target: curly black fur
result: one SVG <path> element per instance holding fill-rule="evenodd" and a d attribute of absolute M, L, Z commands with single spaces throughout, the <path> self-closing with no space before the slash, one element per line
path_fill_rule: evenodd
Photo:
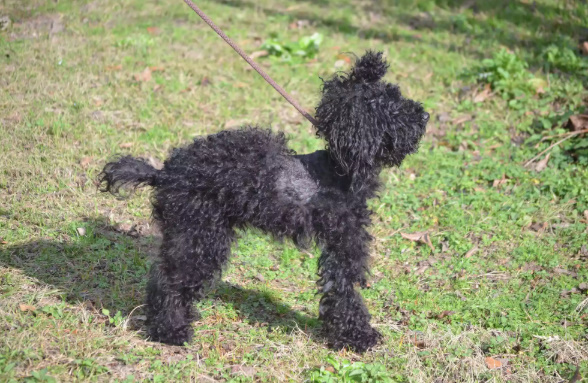
<path fill-rule="evenodd" d="M 192 338 L 193 300 L 201 298 L 203 285 L 221 271 L 228 260 L 235 228 L 257 227 L 278 237 L 291 237 L 298 246 L 304 247 L 314 240 L 323 248 L 318 263 L 320 302 L 319 312 L 329 344 L 334 348 L 349 347 L 362 353 L 376 344 L 381 335 L 369 325 L 370 315 L 354 285 L 366 286 L 370 216 L 366 201 L 374 196 L 379 186 L 378 175 L 384 166 L 400 165 L 405 156 L 416 151 L 429 117 L 419 103 L 403 98 L 398 87 L 382 81 L 387 65 L 380 53 L 367 52 L 348 74 L 338 74 L 324 82 L 322 99 L 317 109 L 318 134 L 328 142 L 327 149 L 304 155 L 296 155 L 287 147 L 284 135 L 253 127 L 219 133 L 196 139 L 188 146 L 174 150 L 159 172 L 143 160 L 125 157 L 106 165 L 101 175 L 102 190 L 118 195 L 120 187 L 149 185 L 154 188 L 154 217 L 160 224 L 163 234 L 160 262 L 153 266 L 147 296 L 149 334 L 152 339 L 179 346 Z"/>

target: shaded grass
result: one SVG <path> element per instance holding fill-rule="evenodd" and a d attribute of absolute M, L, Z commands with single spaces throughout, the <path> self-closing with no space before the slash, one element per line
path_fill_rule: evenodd
<path fill-rule="evenodd" d="M 194 136 L 245 123 L 256 123 L 289 133 L 292 148 L 303 153 L 323 147 L 311 128 L 180 2 L 126 2 L 102 1 L 18 2 L 10 0 L 0 3 L 0 15 L 9 15 L 13 27 L 0 33 L 0 195 L 0 327 L 7 336 L 0 338 L 0 380 L 44 379 L 44 373 L 59 380 L 169 380 L 300 381 L 308 378 L 311 369 L 326 365 L 327 356 L 382 364 L 396 381 L 558 381 L 571 378 L 578 364 L 587 377 L 586 312 L 575 309 L 587 297 L 578 285 L 588 279 L 587 223 L 583 214 L 588 208 L 588 171 L 556 150 L 546 170 L 538 173 L 520 166 L 540 150 L 524 142 L 537 114 L 562 108 L 550 102 L 531 114 L 509 110 L 497 96 L 476 104 L 459 74 L 505 45 L 536 67 L 541 66 L 540 53 L 547 43 L 580 39 L 588 8 L 572 2 L 472 2 L 432 1 L 370 2 L 348 1 L 291 2 L 207 1 L 200 4 L 246 51 L 254 52 L 271 33 L 289 41 L 319 31 L 326 37 L 316 60 L 297 65 L 262 62 L 275 79 L 311 110 L 318 97 L 319 77 L 331 74 L 344 51 L 360 53 L 367 48 L 384 49 L 392 65 L 388 80 L 398 82 L 409 97 L 421 100 L 434 117 L 420 152 L 401 167 L 383 173 L 386 186 L 379 199 L 371 201 L 375 223 L 371 288 L 362 292 L 386 341 L 377 349 L 362 356 L 326 350 L 320 334 L 314 285 L 317 253 L 300 253 L 288 243 L 278 244 L 260 233 L 242 233 L 223 281 L 211 287 L 206 300 L 197 304 L 204 317 L 194 324 L 195 342 L 187 347 L 170 347 L 144 341 L 142 307 L 146 271 L 157 250 L 158 232 L 149 225 L 148 190 L 124 202 L 98 194 L 94 182 L 102 165 L 117 152 L 163 159 L 172 147 L 184 144 Z M 435 250 L 402 238 L 398 233 L 429 230 Z M 568 73 L 560 80 L 578 87 L 586 80 L 581 73 Z M 507 368 L 487 369 L 486 356 L 509 361 Z M 586 94 L 570 93 L 568 104 L 579 108 Z M 311 22 L 305 29 L 290 29 L 290 23 L 302 18 Z M 152 66 L 151 81 L 137 81 L 134 77 Z"/>

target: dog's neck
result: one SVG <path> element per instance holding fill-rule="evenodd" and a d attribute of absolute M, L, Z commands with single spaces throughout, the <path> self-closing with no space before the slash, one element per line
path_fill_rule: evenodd
<path fill-rule="evenodd" d="M 350 180 L 350 184 L 349 191 L 354 194 L 360 196 L 360 198 L 370 199 L 374 197 L 381 184 L 379 178 L 380 168 L 374 168 L 367 171 L 361 172 L 352 172 L 347 176 Z"/>
<path fill-rule="evenodd" d="M 349 169 L 345 169 L 336 159 L 331 156 L 331 160 L 333 163 L 336 173 L 346 178 L 348 186 L 348 192 L 358 196 L 359 198 L 368 199 L 374 197 L 381 184 L 379 177 L 382 167 L 373 165 L 360 166 L 358 170 Z"/>
<path fill-rule="evenodd" d="M 374 167 L 365 169 L 361 172 L 353 172 L 345 171 L 341 165 L 333 158 L 327 150 L 320 150 L 312 153 L 293 156 L 300 161 L 315 182 L 320 186 L 328 188 L 335 188 L 345 193 L 353 194 L 354 198 L 366 200 L 373 197 L 380 186 L 379 175 L 381 167 Z"/>

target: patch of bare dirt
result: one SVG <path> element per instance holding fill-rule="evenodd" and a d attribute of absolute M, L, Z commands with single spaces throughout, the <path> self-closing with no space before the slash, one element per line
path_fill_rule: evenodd
<path fill-rule="evenodd" d="M 22 39 L 34 39 L 47 36 L 52 37 L 57 35 L 65 31 L 65 23 L 62 16 L 57 14 L 51 15 L 41 15 L 30 19 L 26 19 L 18 23 L 14 23 L 14 29 L 10 36 L 13 40 Z"/>

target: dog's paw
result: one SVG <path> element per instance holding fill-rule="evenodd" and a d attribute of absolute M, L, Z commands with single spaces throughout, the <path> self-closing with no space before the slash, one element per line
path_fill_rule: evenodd
<path fill-rule="evenodd" d="M 182 346 L 185 343 L 189 343 L 192 339 L 194 331 L 190 325 L 189 325 L 174 329 L 167 329 L 159 327 L 153 327 L 149 329 L 149 336 L 152 341 L 160 342 L 165 344 Z"/>
<path fill-rule="evenodd" d="M 343 336 L 332 338 L 330 344 L 331 348 L 338 350 L 342 348 L 348 348 L 358 353 L 363 353 L 377 345 L 382 338 L 382 335 L 376 330 L 369 326 L 360 329 L 356 329 L 349 333 L 349 332 Z"/>

